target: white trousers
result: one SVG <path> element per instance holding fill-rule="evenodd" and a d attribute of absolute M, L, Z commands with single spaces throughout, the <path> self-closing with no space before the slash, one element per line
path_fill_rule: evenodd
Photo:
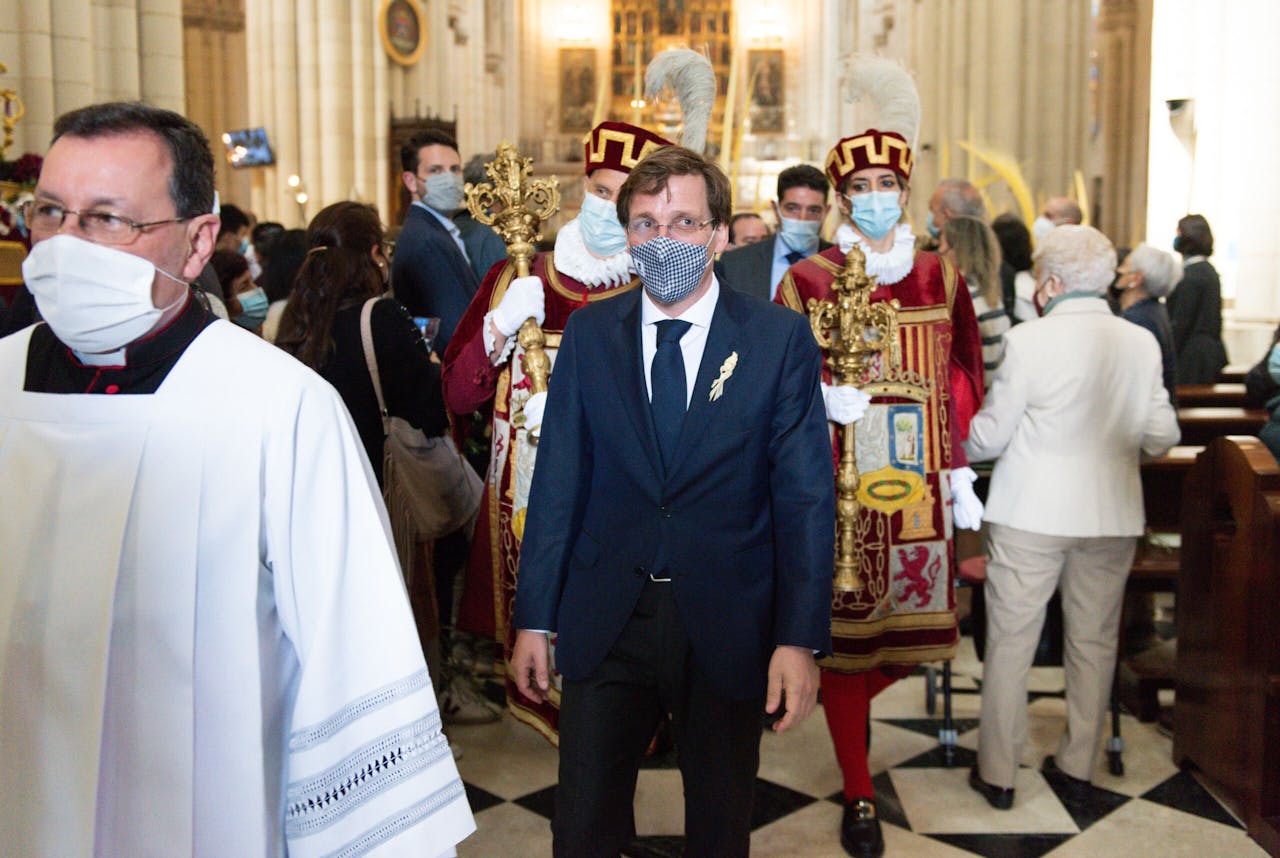
<path fill-rule="evenodd" d="M 1133 559 L 1137 537 L 1058 537 L 990 523 L 986 585 L 987 639 L 984 660 L 978 762 L 981 779 L 999 787 L 1012 788 L 1027 735 L 1027 677 L 1044 623 L 1047 605 L 1056 588 L 1061 588 L 1065 638 L 1064 656 L 1067 724 L 1055 757 L 1059 768 L 1067 774 L 1087 781 L 1091 776 L 1108 705 L 1116 656 L 1119 623 L 1125 584 Z"/>

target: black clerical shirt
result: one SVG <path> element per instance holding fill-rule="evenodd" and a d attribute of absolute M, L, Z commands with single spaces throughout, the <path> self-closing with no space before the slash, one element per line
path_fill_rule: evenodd
<path fill-rule="evenodd" d="M 24 388 L 27 392 L 48 393 L 148 394 L 155 393 L 188 346 L 216 317 L 189 294 L 186 305 L 180 313 L 163 327 L 126 346 L 124 366 L 94 366 L 81 363 L 72 350 L 57 339 L 48 324 L 40 324 L 32 331 L 27 354 Z"/>

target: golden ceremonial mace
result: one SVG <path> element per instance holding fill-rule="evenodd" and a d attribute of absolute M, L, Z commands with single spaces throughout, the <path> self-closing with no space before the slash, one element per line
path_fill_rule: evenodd
<path fill-rule="evenodd" d="M 25 112 L 25 106 L 15 90 L 9 89 L 0 90 L 0 99 L 3 103 L 3 109 L 0 115 L 3 125 L 3 141 L 0 150 L 0 159 L 5 158 L 14 141 L 14 128 L 16 124 L 23 116 Z M 5 74 L 8 70 L 4 63 L 0 63 L 0 74 Z"/>
<path fill-rule="evenodd" d="M 865 272 L 865 255 L 856 243 L 846 255 L 846 264 L 832 284 L 835 302 L 810 298 L 806 305 L 814 337 L 827 354 L 835 384 L 859 387 L 873 380 L 867 376 L 874 357 L 888 350 L 893 365 L 900 363 L 897 327 L 898 299 L 869 303 L 877 283 Z M 861 590 L 864 585 L 860 569 L 860 557 L 855 551 L 855 527 L 861 504 L 857 498 L 859 479 L 856 460 L 856 427 L 856 423 L 843 427 L 841 457 L 836 477 L 838 538 L 836 550 L 834 588 L 846 591 Z"/>
<path fill-rule="evenodd" d="M 508 257 L 515 266 L 517 277 L 529 276 L 531 261 L 536 251 L 534 243 L 540 239 L 539 226 L 558 211 L 560 202 L 557 177 L 530 179 L 532 159 L 520 157 L 515 147 L 507 142 L 497 147 L 494 159 L 484 166 L 491 182 L 477 185 L 465 184 L 466 204 L 472 216 L 480 223 L 494 227 L 505 243 Z M 524 369 L 533 393 L 546 392 L 551 364 L 545 353 L 545 334 L 532 316 L 522 324 L 517 335 L 517 341 L 524 350 Z"/>

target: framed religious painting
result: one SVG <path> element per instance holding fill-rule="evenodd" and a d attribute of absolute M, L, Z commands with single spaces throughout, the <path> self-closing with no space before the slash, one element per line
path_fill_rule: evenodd
<path fill-rule="evenodd" d="M 560 113 L 560 132 L 565 133 L 583 133 L 590 130 L 595 111 L 597 84 L 596 49 L 592 48 L 559 48 Z"/>
<path fill-rule="evenodd" d="M 403 66 L 411 66 L 420 59 L 426 49 L 426 16 L 420 0 L 382 0 L 378 15 L 378 30 L 384 49 L 390 59 Z"/>
<path fill-rule="evenodd" d="M 749 102 L 749 114 L 752 134 L 782 133 L 784 127 L 785 105 L 784 74 L 784 51 L 776 49 L 748 50 L 747 57 L 747 66 Z"/>

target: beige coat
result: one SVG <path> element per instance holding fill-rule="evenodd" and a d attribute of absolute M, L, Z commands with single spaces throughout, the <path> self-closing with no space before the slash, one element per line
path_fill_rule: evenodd
<path fill-rule="evenodd" d="M 972 462 L 997 459 L 984 515 L 986 521 L 1042 534 L 1081 537 L 1142 535 L 1144 518 L 1139 455 L 1160 456 L 1178 441 L 1181 432 L 1162 381 L 1160 352 L 1156 342 L 1145 329 L 1113 316 L 1102 298 L 1081 296 L 1059 301 L 1047 316 L 1015 327 L 1005 334 L 1006 352 L 981 410 L 972 422 L 964 447 Z"/>

